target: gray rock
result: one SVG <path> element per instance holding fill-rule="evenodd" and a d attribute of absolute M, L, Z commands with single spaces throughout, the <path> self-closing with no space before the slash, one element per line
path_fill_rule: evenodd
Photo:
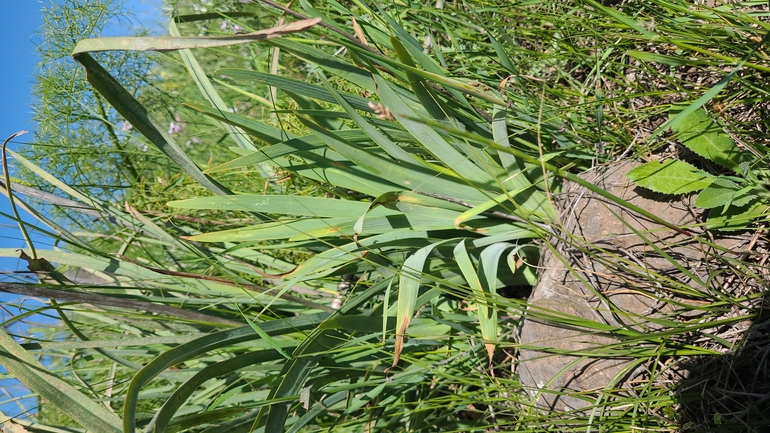
<path fill-rule="evenodd" d="M 569 184 L 556 203 L 561 212 L 562 231 L 551 239 L 551 248 L 544 248 L 538 282 L 533 290 L 520 335 L 520 343 L 527 346 L 520 351 L 517 371 L 522 385 L 538 407 L 557 411 L 578 410 L 594 405 L 599 390 L 620 385 L 640 372 L 630 367 L 630 360 L 601 354 L 609 352 L 607 346 L 623 341 L 621 331 L 644 332 L 657 327 L 649 318 L 665 313 L 672 313 L 670 304 L 658 300 L 676 295 L 673 290 L 704 290 L 702 282 L 707 281 L 706 259 L 709 249 L 695 237 L 690 237 L 655 223 L 575 184 Z M 583 178 L 679 227 L 696 222 L 694 216 L 680 198 L 652 194 L 630 182 L 625 175 L 632 167 L 631 163 L 622 163 L 598 172 L 587 173 Z M 589 328 L 571 326 L 560 318 L 577 317 L 591 321 L 594 325 Z M 681 270 L 692 273 L 693 279 Z M 674 265 L 664 254 L 674 259 Z"/>

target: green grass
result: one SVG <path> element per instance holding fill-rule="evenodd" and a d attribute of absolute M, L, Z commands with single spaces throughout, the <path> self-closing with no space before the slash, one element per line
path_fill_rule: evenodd
<path fill-rule="evenodd" d="M 687 152 L 666 124 L 672 106 L 702 108 L 744 151 L 754 174 L 765 164 L 767 67 L 764 5 L 748 2 L 710 8 L 662 1 L 601 4 L 589 0 L 574 3 L 442 2 L 438 5 L 413 2 L 299 2 L 291 16 L 261 2 L 216 5 L 175 4 L 177 39 L 115 40 L 139 59 L 153 46 L 167 44 L 136 92 L 113 68 L 122 51 L 99 54 L 100 40 L 81 40 L 72 56 L 85 68 L 105 115 L 90 127 L 114 136 L 111 146 L 134 171 L 128 184 L 96 163 L 100 147 L 68 153 L 82 177 L 54 170 L 39 148 L 14 156 L 28 183 L 59 191 L 103 214 L 100 223 L 45 221 L 61 249 L 26 249 L 31 266 L 44 270 L 36 287 L 60 302 L 38 310 L 60 317 L 61 323 L 27 340 L 2 332 L 3 365 L 42 399 L 34 432 L 79 427 L 92 431 L 357 431 L 757 431 L 769 422 L 760 405 L 767 386 L 763 303 L 765 266 L 764 210 L 744 239 L 757 234 L 753 253 L 713 255 L 697 290 L 654 269 L 645 273 L 625 255 L 604 252 L 564 231 L 555 199 L 566 182 L 583 182 L 577 175 L 622 158 L 680 158 L 716 175 L 728 174 Z M 617 326 L 537 308 L 497 294 L 503 287 L 535 285 L 541 248 L 559 236 L 594 260 L 623 265 L 629 279 L 661 285 L 654 295 L 672 311 L 662 318 L 634 317 L 634 326 Z M 522 316 L 617 339 L 581 356 L 628 359 L 645 371 L 628 383 L 618 380 L 581 396 L 592 405 L 583 412 L 538 411 L 516 377 L 517 333 Z M 303 18 L 321 17 L 322 22 L 279 37 L 235 45 L 234 24 L 249 33 Z M 102 275 L 102 284 L 74 284 L 60 274 L 77 267 Z M 695 225 L 681 228 L 708 245 L 718 233 L 703 232 Z M 631 204 L 589 185 L 610 201 L 631 209 Z M 83 126 L 52 115 L 52 125 Z M 657 252 L 677 266 L 666 245 Z M 134 128 L 116 133 L 125 118 Z M 97 297 L 77 300 L 80 291 Z"/>

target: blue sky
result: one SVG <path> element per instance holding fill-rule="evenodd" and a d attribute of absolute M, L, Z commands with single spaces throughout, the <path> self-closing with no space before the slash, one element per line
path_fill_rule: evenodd
<path fill-rule="evenodd" d="M 13 2 L 3 8 L 6 19 L 4 25 L 0 27 L 0 40 L 5 41 L 0 49 L 3 58 L 7 60 L 0 70 L 1 96 L 3 114 L 0 118 L 0 139 L 4 140 L 13 133 L 23 129 L 31 132 L 15 139 L 10 146 L 14 150 L 31 139 L 34 126 L 31 122 L 31 111 L 30 107 L 34 68 L 37 62 L 35 47 L 39 42 L 35 35 L 41 24 L 40 3 L 26 0 Z M 24 244 L 13 221 L 0 217 L 0 247 L 12 248 L 23 247 Z M 0 259 L 0 271 L 14 270 L 19 268 L 18 260 L 10 259 Z M 0 212 L 12 214 L 8 201 L 4 196 L 0 196 Z M 4 317 L 0 313 L 0 320 Z"/>
<path fill-rule="evenodd" d="M 30 132 L 15 139 L 8 145 L 12 150 L 16 150 L 33 140 L 35 126 L 31 121 L 32 87 L 35 81 L 34 74 L 38 60 L 35 50 L 41 39 L 36 34 L 42 24 L 41 11 L 41 2 L 30 0 L 14 1 L 2 8 L 6 19 L 4 25 L 0 27 L 0 37 L 3 42 L 0 52 L 5 60 L 0 72 L 0 94 L 2 102 L 0 121 L 0 141 L 20 130 L 26 130 Z M 161 33 L 164 20 L 161 15 L 162 0 L 129 0 L 124 3 L 127 10 L 131 10 L 137 21 L 153 29 L 153 33 Z M 0 248 L 20 248 L 26 246 L 14 221 L 0 217 Z M 16 259 L 0 258 L 0 272 L 6 272 L 25 268 L 25 263 Z M 125 28 L 131 24 L 127 19 L 119 22 L 110 23 L 109 32 L 116 35 L 127 34 L 132 30 Z M 11 215 L 11 209 L 7 199 L 0 195 L 0 212 Z M 31 216 L 23 214 L 22 218 L 33 221 Z M 0 322 L 2 322 L 4 312 L 0 310 Z M 9 299 L 0 294 L 0 301 Z M 44 4 L 48 5 L 50 0 L 44 0 Z M 12 166 L 9 171 L 14 174 Z"/>
<path fill-rule="evenodd" d="M 31 132 L 15 139 L 8 145 L 13 151 L 28 145 L 33 140 L 35 127 L 31 120 L 32 89 L 35 81 L 34 76 L 38 58 L 35 53 L 36 47 L 40 40 L 37 34 L 42 23 L 40 8 L 42 4 L 50 5 L 50 0 L 37 1 L 33 0 L 16 0 L 3 3 L 4 24 L 0 27 L 0 39 L 3 43 L 0 47 L 0 52 L 4 61 L 0 73 L 0 141 L 18 131 L 27 130 Z M 161 14 L 162 0 L 126 0 L 124 4 L 125 8 L 132 11 L 137 20 L 157 34 L 163 33 L 164 20 Z M 25 246 L 15 221 L 0 216 L 0 248 L 21 248 Z M 0 258 L 0 272 L 5 272 L 26 269 L 26 264 L 18 259 Z M 0 387 L 15 397 L 27 393 L 23 387 L 5 380 L 0 380 Z M 110 23 L 109 31 L 110 35 L 122 35 L 129 34 L 131 30 L 125 27 L 131 22 L 123 20 L 119 22 Z M 0 410 L 11 416 L 22 413 L 22 407 L 15 404 L 0 404 Z M 0 323 L 8 320 L 10 316 L 19 312 L 0 305 Z M 12 214 L 7 198 L 0 194 L 0 213 Z M 8 302 L 16 297 L 0 293 L 0 302 Z M 49 248 L 44 239 L 36 239 L 37 248 Z M 23 334 L 23 328 L 11 327 L 11 332 Z M 34 221 L 32 217 L 21 211 L 24 219 Z M 7 399 L 7 395 L 0 394 L 0 402 Z M 7 275 L 0 275 L 0 279 L 7 280 Z M 11 176 L 15 172 L 10 168 Z M 35 403 L 28 401 L 26 405 Z"/>

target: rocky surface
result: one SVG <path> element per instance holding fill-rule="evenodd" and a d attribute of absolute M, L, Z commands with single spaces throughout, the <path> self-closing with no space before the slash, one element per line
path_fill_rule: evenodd
<path fill-rule="evenodd" d="M 551 248 L 543 248 L 539 280 L 530 297 L 528 313 L 521 329 L 520 342 L 529 348 L 520 351 L 517 370 L 522 385 L 538 407 L 559 410 L 582 409 L 595 403 L 596 391 L 622 384 L 639 374 L 641 370 L 630 368 L 629 359 L 600 356 L 612 349 L 606 345 L 621 343 L 624 332 L 644 332 L 652 327 L 648 317 L 670 313 L 668 303 L 658 302 L 660 298 L 676 296 L 675 290 L 705 290 L 709 249 L 697 239 L 656 224 L 601 197 L 578 185 L 567 185 L 557 204 L 561 212 L 562 231 L 551 239 Z M 637 187 L 627 179 L 626 174 L 632 167 L 631 163 L 623 163 L 587 174 L 582 177 L 611 193 L 679 226 L 693 224 L 696 218 L 681 198 L 656 195 Z M 559 317 L 581 317 L 593 323 L 591 329 L 571 325 Z M 728 240 L 722 243 L 731 248 L 739 247 Z M 554 350 L 565 351 L 560 354 L 547 353 Z"/>

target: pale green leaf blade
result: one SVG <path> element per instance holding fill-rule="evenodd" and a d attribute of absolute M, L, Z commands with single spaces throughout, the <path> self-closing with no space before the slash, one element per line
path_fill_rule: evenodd
<path fill-rule="evenodd" d="M 495 105 L 493 110 L 492 129 L 493 139 L 497 144 L 506 148 L 510 148 L 510 143 L 509 139 L 508 126 L 506 120 L 507 110 L 504 106 Z M 516 186 L 520 187 L 524 186 L 522 182 L 528 182 L 523 179 L 517 179 L 522 170 L 522 165 L 512 153 L 500 152 L 498 156 L 502 165 Z"/>
<path fill-rule="evenodd" d="M 671 56 L 654 53 L 651 53 L 634 50 L 628 50 L 627 53 L 630 56 L 639 60 L 658 63 L 673 66 L 683 66 L 688 65 L 693 66 L 702 65 L 707 62 L 696 60 L 692 60 L 681 57 Z"/>
<path fill-rule="evenodd" d="M 353 107 L 346 101 L 344 97 L 331 86 L 326 78 L 323 74 L 319 75 L 327 90 L 334 98 L 345 110 L 354 122 L 381 148 L 392 157 L 397 160 L 407 163 L 414 163 L 418 162 L 417 156 L 407 152 L 395 143 L 390 140 L 355 111 Z"/>
<path fill-rule="evenodd" d="M 148 364 L 134 376 L 126 392 L 123 416 L 123 432 L 136 432 L 137 406 L 140 390 L 151 380 L 171 366 L 212 350 L 223 347 L 258 338 L 254 330 L 247 325 L 236 329 L 217 332 L 194 340 L 169 350 L 161 354 Z M 328 313 L 304 315 L 266 322 L 261 324 L 262 330 L 270 335 L 275 335 L 315 328 L 321 321 L 328 317 Z"/>
<path fill-rule="evenodd" d="M 215 167 L 210 168 L 205 171 L 207 173 L 213 173 L 240 168 L 265 161 L 271 161 L 282 156 L 293 155 L 301 155 L 307 152 L 319 150 L 323 148 L 324 142 L 318 137 L 314 135 L 305 136 L 281 142 L 268 146 L 262 148 L 258 151 L 254 152 L 246 151 L 240 153 L 240 157 Z M 358 130 L 338 130 L 334 132 L 338 137 L 351 142 L 364 142 L 370 138 L 362 131 Z M 277 160 L 272 162 L 277 164 Z"/>
<path fill-rule="evenodd" d="M 406 70 L 405 73 L 413 92 L 429 116 L 436 120 L 446 120 L 448 116 L 446 112 L 441 108 L 440 103 L 422 76 L 413 73 L 409 70 Z M 401 62 L 413 68 L 416 66 L 406 47 L 401 42 L 397 37 L 391 35 L 391 42 Z"/>
<path fill-rule="evenodd" d="M 253 71 L 236 69 L 226 69 L 218 69 L 216 73 L 220 75 L 224 75 L 238 81 L 244 81 L 250 83 L 256 83 L 279 88 L 279 89 L 312 99 L 333 103 L 337 103 L 338 99 L 331 94 L 329 90 L 317 85 L 285 77 Z M 368 105 L 370 101 L 357 95 L 345 92 L 335 91 L 339 97 L 356 109 L 368 112 L 373 112 L 373 109 Z"/>
<path fill-rule="evenodd" d="M 244 194 L 225 197 L 204 197 L 168 202 L 169 206 L 184 209 L 238 210 L 243 211 L 300 216 L 331 217 L 348 217 L 365 212 L 369 205 L 369 203 L 320 197 L 285 195 Z"/>
<path fill-rule="evenodd" d="M 435 247 L 452 240 L 449 239 L 433 243 L 418 250 L 407 258 L 400 270 L 397 306 L 396 329 L 396 339 L 394 349 L 394 358 L 391 369 L 398 364 L 404 345 L 407 330 L 412 320 L 416 308 L 416 304 L 421 284 L 422 274 L 425 263 Z"/>
<path fill-rule="evenodd" d="M 728 231 L 745 230 L 757 220 L 767 219 L 770 206 L 766 203 L 756 203 L 754 204 L 741 207 L 731 206 L 726 209 L 717 207 L 710 210 L 707 221 L 706 227 L 715 230 Z"/>
<path fill-rule="evenodd" d="M 209 37 L 109 37 L 80 40 L 71 55 L 75 56 L 85 53 L 107 51 L 171 51 L 195 48 L 206 48 L 226 46 L 264 40 L 306 30 L 318 23 L 320 19 L 315 18 L 299 21 L 251 33 L 231 36 Z"/>
<path fill-rule="evenodd" d="M 299 137 L 291 133 L 245 116 L 233 113 L 224 112 L 213 107 L 206 107 L 201 105 L 190 103 L 183 103 L 187 107 L 218 120 L 240 128 L 260 139 L 270 144 L 274 144 Z"/>
<path fill-rule="evenodd" d="M 289 400 L 295 398 L 300 392 L 312 370 L 323 354 L 329 353 L 331 349 L 337 347 L 345 341 L 345 335 L 332 329 L 315 329 L 292 354 L 292 359 L 285 364 L 283 369 L 273 385 L 268 399 L 272 400 L 281 399 Z M 280 404 L 274 404 L 269 407 L 265 427 L 265 432 L 283 432 L 287 429 L 285 425 L 291 402 Z M 342 306 L 339 311 L 339 315 L 346 315 L 358 308 L 382 290 L 382 281 Z"/>
<path fill-rule="evenodd" d="M 268 40 L 269 44 L 277 47 L 307 61 L 311 64 L 318 66 L 328 73 L 339 77 L 350 82 L 362 91 L 375 92 L 375 85 L 369 72 L 350 63 L 344 61 L 337 57 L 329 56 L 326 52 L 298 42 L 291 40 L 279 38 Z"/>
<path fill-rule="evenodd" d="M 278 352 L 270 350 L 262 350 L 241 355 L 205 367 L 179 386 L 165 402 L 144 429 L 147 433 L 164 431 L 176 413 L 190 396 L 202 385 L 210 379 L 223 376 L 249 366 L 277 360 L 283 358 Z"/>
<path fill-rule="evenodd" d="M 628 27 L 638 32 L 646 38 L 650 40 L 658 39 L 659 35 L 652 31 L 648 30 L 643 23 L 615 9 L 603 5 L 593 0 L 586 0 L 587 3 L 596 8 L 601 10 L 609 16 L 613 17 L 614 19 Z"/>
<path fill-rule="evenodd" d="M 491 176 L 475 165 L 453 147 L 431 127 L 422 122 L 416 121 L 417 115 L 413 109 L 399 96 L 392 90 L 392 85 L 377 74 L 375 78 L 383 104 L 387 106 L 396 118 L 417 140 L 428 151 L 435 157 L 444 163 L 447 167 L 455 172 L 458 176 L 471 182 L 476 182 L 482 184 L 487 184 L 491 182 Z"/>
<path fill-rule="evenodd" d="M 208 99 L 211 104 L 220 111 L 226 112 L 229 108 L 211 83 L 208 77 L 190 49 L 182 49 L 180 52 L 181 57 L 191 76 L 200 90 L 201 95 Z M 224 121 L 223 125 L 233 140 L 240 147 L 244 149 L 255 150 L 256 148 L 244 132 Z M 169 31 L 172 37 L 181 37 L 174 20 L 169 20 Z M 267 177 L 267 172 L 263 170 L 259 173 L 263 178 Z"/>
<path fill-rule="evenodd" d="M 426 193 L 432 193 L 472 203 L 479 203 L 486 200 L 485 195 L 481 192 L 474 188 L 442 177 L 427 174 L 417 166 L 404 166 L 383 158 L 368 151 L 352 145 L 341 139 L 335 132 L 327 131 L 309 120 L 299 117 L 300 121 L 330 147 L 361 168 L 368 171 L 384 181 L 392 182 L 394 186 L 390 191 L 395 191 L 405 189 L 416 190 Z"/>

